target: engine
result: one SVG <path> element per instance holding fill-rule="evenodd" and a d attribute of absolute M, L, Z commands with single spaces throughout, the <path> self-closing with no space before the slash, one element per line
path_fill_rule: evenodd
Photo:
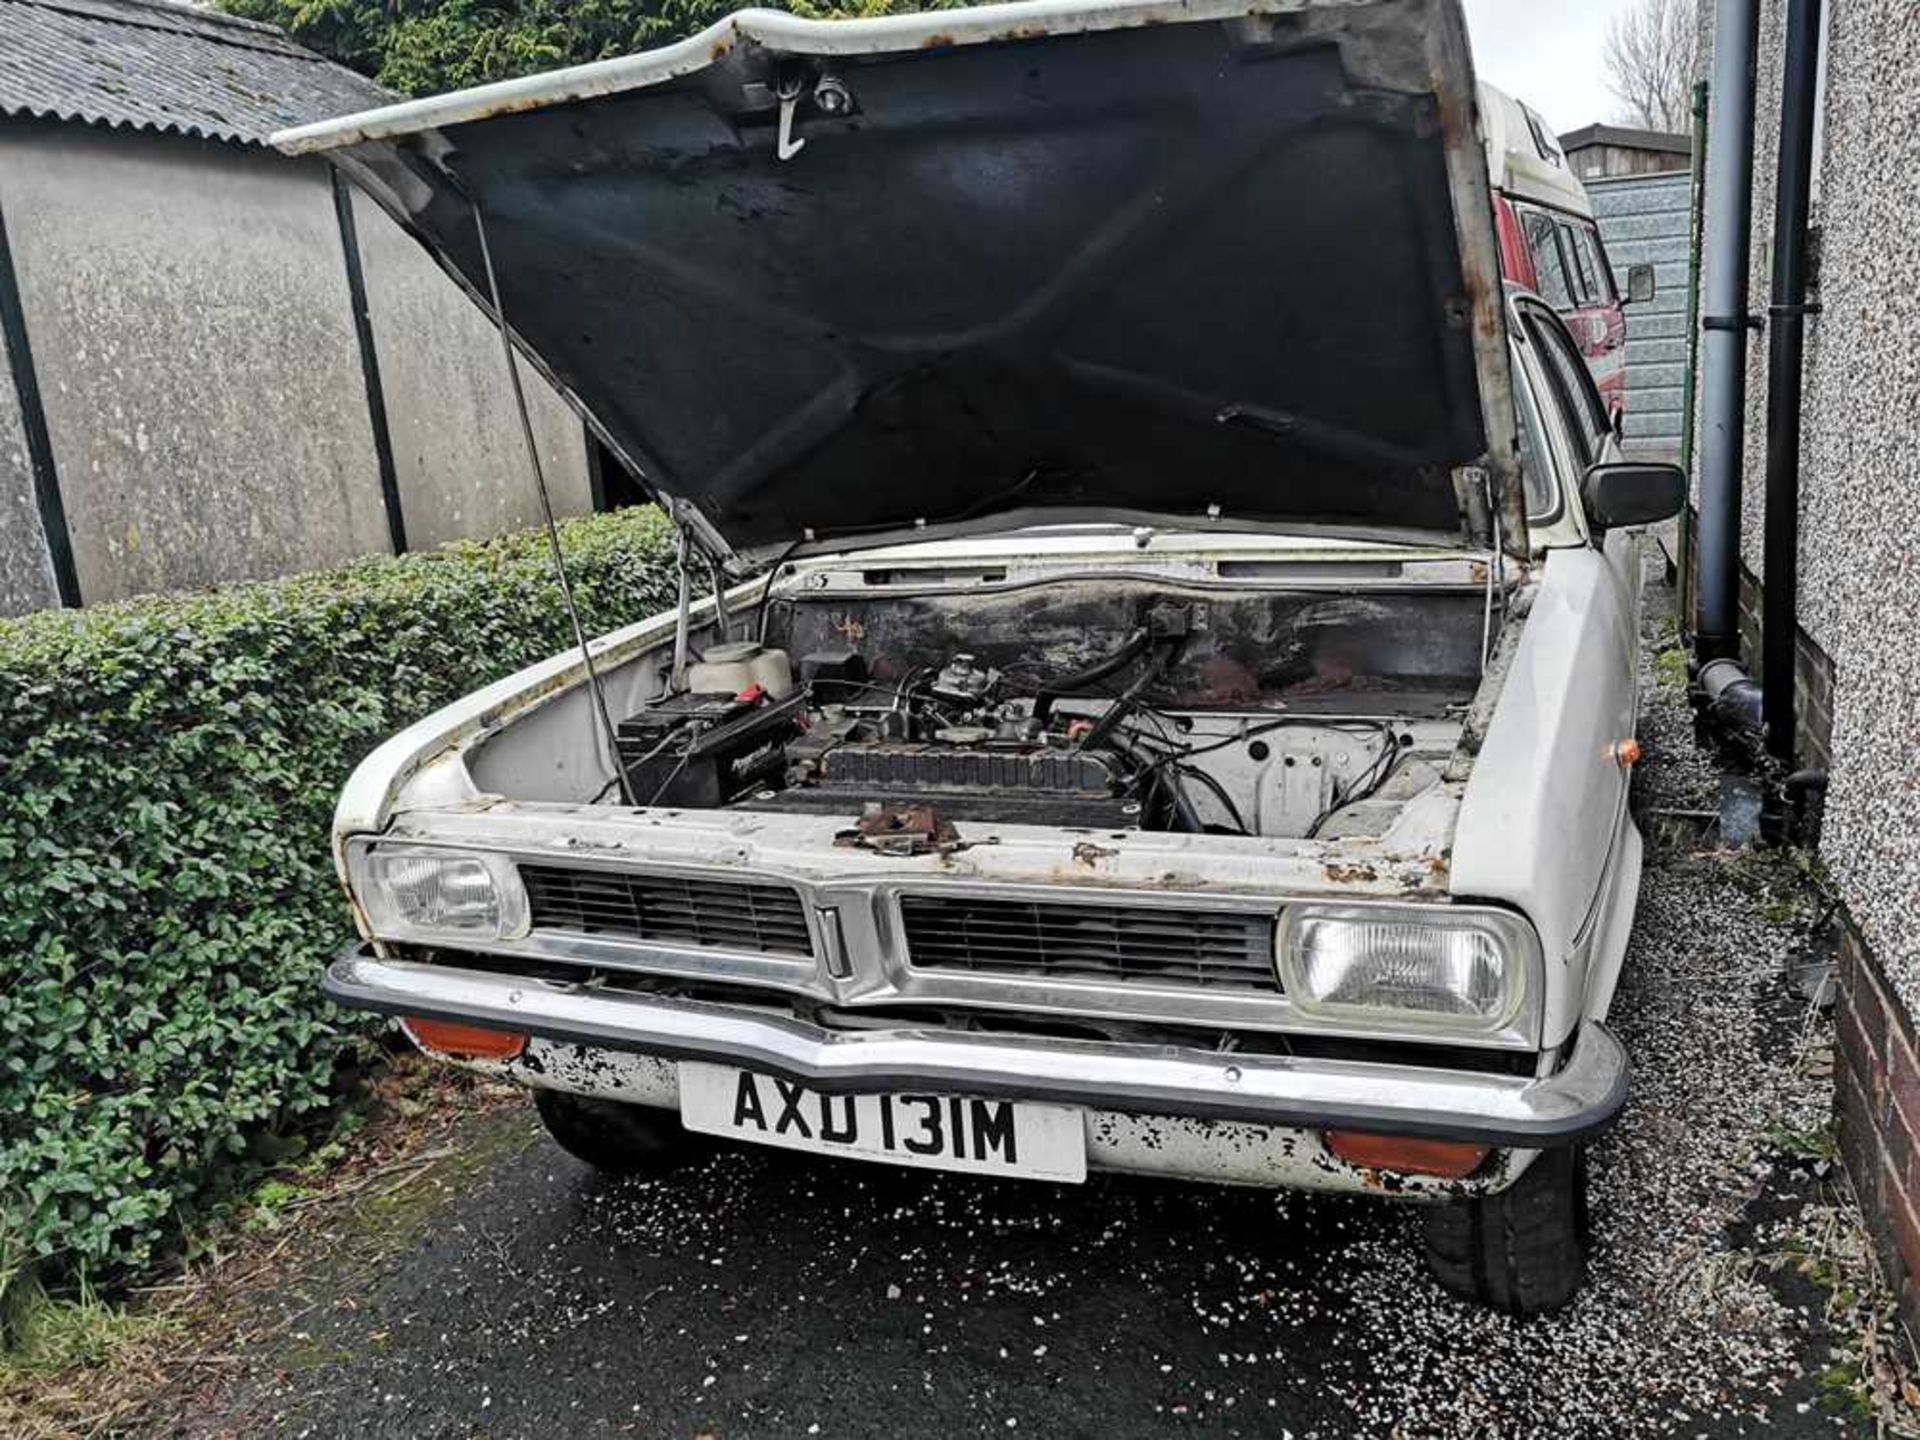
<path fill-rule="evenodd" d="M 1049 825 L 1114 827 L 1139 824 L 1130 770 L 1116 751 L 1081 744 L 1065 716 L 1053 723 L 1036 715 L 1035 697 L 1011 695 L 1003 676 L 960 653 L 933 676 L 910 677 L 889 695 L 885 687 L 841 686 L 812 716 L 806 732 L 788 745 L 787 785 L 783 791 L 754 797 L 763 806 L 856 812 L 875 801 L 886 809 L 930 803 L 948 818 L 990 819 Z M 820 656 L 802 660 L 803 676 Z"/>
<path fill-rule="evenodd" d="M 785 695 L 755 680 L 737 689 L 702 689 L 719 678 L 696 667 L 688 678 L 694 688 L 649 705 L 616 728 L 631 793 L 638 803 L 710 808 L 729 805 L 856 814 L 875 802 L 886 807 L 932 804 L 948 817 L 1078 826 L 1138 826 L 1141 813 L 1134 768 L 1116 747 L 1083 743 L 1095 722 L 1069 713 L 1042 714 L 1039 695 L 1016 696 L 1002 675 L 959 653 L 936 673 L 916 673 L 886 684 L 870 679 L 864 657 L 850 649 L 809 654 L 801 659 L 798 681 Z"/>
<path fill-rule="evenodd" d="M 1070 673 L 1032 674 L 1010 660 L 1006 673 L 965 652 L 881 679 L 858 649 L 845 646 L 806 653 L 795 671 L 786 652 L 739 642 L 712 648 L 688 671 L 687 688 L 650 704 L 616 728 L 634 803 L 851 815 L 932 813 L 942 821 L 976 820 L 1107 830 L 1151 829 L 1253 834 L 1314 834 L 1335 811 L 1354 810 L 1397 777 L 1405 789 L 1413 739 L 1385 719 L 1326 721 L 1269 713 L 1170 713 L 1147 699 L 1206 618 L 1202 607 L 1169 604 L 1147 608 L 1131 634 L 1098 661 Z M 1411 778 L 1423 782 L 1438 775 L 1423 765 Z"/>

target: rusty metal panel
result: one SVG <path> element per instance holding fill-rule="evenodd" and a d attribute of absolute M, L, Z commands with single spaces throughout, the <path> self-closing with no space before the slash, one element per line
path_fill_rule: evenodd
<path fill-rule="evenodd" d="M 1333 1154 L 1317 1131 L 1285 1126 L 1089 1110 L 1081 1112 L 1090 1169 L 1200 1181 L 1353 1194 L 1382 1194 L 1417 1202 L 1496 1192 L 1514 1181 L 1535 1159 L 1537 1151 L 1498 1151 L 1488 1167 L 1464 1182 L 1398 1175 L 1353 1165 Z M 462 1059 L 453 1062 L 488 1077 L 519 1085 L 672 1110 L 679 1108 L 679 1068 L 669 1059 L 534 1038 L 522 1054 L 510 1060 Z"/>

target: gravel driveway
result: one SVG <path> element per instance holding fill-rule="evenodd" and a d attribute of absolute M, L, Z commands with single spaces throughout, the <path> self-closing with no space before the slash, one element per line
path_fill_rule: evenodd
<path fill-rule="evenodd" d="M 373 1264 L 341 1259 L 315 1283 L 266 1300 L 297 1319 L 220 1399 L 155 1427 L 189 1435 L 779 1437 L 1285 1435 L 1834 1435 L 1845 1425 L 1814 1401 L 1829 1354 L 1820 1290 L 1794 1275 L 1755 1266 L 1746 1253 L 1793 1219 L 1813 1187 L 1781 1137 L 1821 1131 L 1832 1103 L 1818 1060 L 1828 1029 L 1786 977 L 1799 934 L 1782 906 L 1762 906 L 1750 860 L 1689 841 L 1658 843 L 1651 823 L 1649 866 L 1633 950 L 1613 1016 L 1636 1064 L 1627 1117 L 1592 1154 L 1597 1251 L 1590 1286 L 1564 1315 L 1522 1323 L 1447 1298 L 1424 1274 L 1416 1215 L 1392 1205 L 1104 1178 L 1066 1189 L 733 1150 L 706 1153 L 667 1178 L 621 1182 L 595 1176 L 544 1140 L 527 1110 L 475 1118 L 463 1139 L 496 1158 L 408 1223 L 420 1241 Z M 1683 698 L 1648 674 L 1642 810 L 1710 808 L 1716 777 L 1694 754 Z"/>

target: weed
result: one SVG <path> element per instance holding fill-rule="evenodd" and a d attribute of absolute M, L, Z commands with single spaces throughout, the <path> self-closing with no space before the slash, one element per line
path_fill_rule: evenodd
<path fill-rule="evenodd" d="M 83 1275 L 72 1297 L 49 1296 L 32 1280 L 22 1287 L 26 1294 L 14 1304 L 11 1342 L 0 1354 L 0 1390 L 21 1378 L 93 1368 L 106 1363 L 122 1346 L 152 1340 L 177 1329 L 178 1321 L 165 1314 L 141 1313 L 102 1301 Z"/>
<path fill-rule="evenodd" d="M 1841 1161 L 1837 1131 L 1831 1123 L 1810 1131 L 1797 1131 L 1781 1127 L 1770 1128 L 1766 1136 L 1768 1142 L 1778 1153 L 1791 1158 L 1825 1162 L 1836 1166 Z"/>
<path fill-rule="evenodd" d="M 1874 1419 L 1873 1406 L 1867 1394 L 1860 1368 L 1854 1363 L 1840 1362 L 1829 1366 L 1816 1378 L 1815 1387 L 1821 1403 L 1825 1408 L 1865 1420 Z"/>
<path fill-rule="evenodd" d="M 242 1223 L 244 1229 L 251 1231 L 276 1230 L 283 1226 L 288 1209 L 310 1198 L 311 1192 L 305 1188 L 274 1177 L 265 1181 L 256 1188 L 251 1196 L 250 1211 Z"/>
<path fill-rule="evenodd" d="M 1836 1165 L 1829 1180 L 1820 1185 L 1814 1202 L 1754 1260 L 1765 1270 L 1795 1272 L 1825 1292 L 1824 1318 L 1839 1338 L 1827 1365 L 1814 1379 L 1815 1394 L 1824 1409 L 1873 1424 L 1880 1434 L 1920 1436 L 1920 1390 L 1913 1382 L 1916 1358 L 1899 1323 L 1895 1298 L 1880 1275 L 1870 1240 L 1844 1174 Z M 1770 1137 L 1784 1152 L 1834 1160 L 1837 1138 L 1831 1126 L 1808 1133 L 1777 1130 Z"/>
<path fill-rule="evenodd" d="M 1728 878 L 1745 892 L 1769 924 L 1808 926 L 1833 906 L 1834 887 L 1820 858 L 1798 847 L 1754 846 L 1728 853 L 1724 861 Z"/>
<path fill-rule="evenodd" d="M 1687 652 L 1682 648 L 1663 649 L 1654 656 L 1653 667 L 1656 678 L 1662 686 L 1675 691 L 1684 692 L 1689 681 Z"/>

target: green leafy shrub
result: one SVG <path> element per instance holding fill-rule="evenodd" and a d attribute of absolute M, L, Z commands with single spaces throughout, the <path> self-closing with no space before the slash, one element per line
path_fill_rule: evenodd
<path fill-rule="evenodd" d="M 292 38 L 401 92 L 429 94 L 636 52 L 692 34 L 744 6 L 745 0 L 218 0 L 221 10 L 284 27 Z M 780 0 L 772 6 L 812 18 L 863 18 L 902 12 L 948 8 L 964 0 Z"/>
<path fill-rule="evenodd" d="M 571 635 L 541 533 L 268 583 L 0 622 L 0 1231 L 12 1256 L 51 1279 L 137 1268 L 206 1209 L 255 1139 L 329 1102 L 336 1066 L 355 1044 L 357 1023 L 321 1001 L 318 973 L 352 933 L 327 846 L 331 808 L 352 767 L 386 735 L 491 680 L 566 648 Z M 669 599 L 670 546 L 658 512 L 638 509 L 566 524 L 563 537 L 587 629 L 597 634 L 655 611 Z"/>

